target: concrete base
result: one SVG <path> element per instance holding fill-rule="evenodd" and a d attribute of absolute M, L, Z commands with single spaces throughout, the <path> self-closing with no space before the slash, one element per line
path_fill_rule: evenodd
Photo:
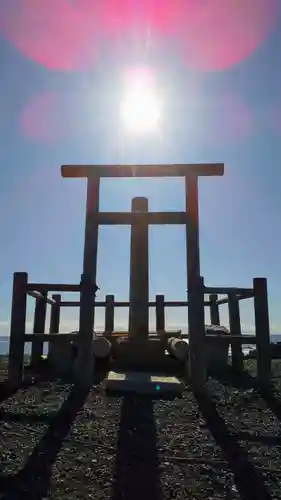
<path fill-rule="evenodd" d="M 108 391 L 125 392 L 132 392 L 142 394 L 153 394 L 158 395 L 170 393 L 171 394 L 181 394 L 183 390 L 184 386 L 176 377 L 158 375 L 142 372 L 116 372 L 110 371 L 104 382 L 105 389 Z"/>

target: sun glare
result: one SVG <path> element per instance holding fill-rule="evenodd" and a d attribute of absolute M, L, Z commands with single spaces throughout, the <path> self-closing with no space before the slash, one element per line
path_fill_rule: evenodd
<path fill-rule="evenodd" d="M 150 78 L 147 78 L 146 74 L 142 72 L 141 75 L 136 75 L 135 79 L 131 78 L 123 99 L 121 103 L 121 118 L 124 125 L 130 132 L 139 133 L 144 133 L 157 131 L 158 126 L 161 114 L 161 106 L 156 94 L 156 90 Z"/>

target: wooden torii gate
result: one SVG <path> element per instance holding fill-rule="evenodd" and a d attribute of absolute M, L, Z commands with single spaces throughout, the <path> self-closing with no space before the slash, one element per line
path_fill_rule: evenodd
<path fill-rule="evenodd" d="M 204 339 L 205 334 L 204 315 L 204 290 L 201 284 L 200 271 L 199 227 L 198 206 L 198 176 L 222 176 L 224 172 L 224 164 L 220 163 L 213 164 L 184 164 L 162 165 L 66 165 L 62 166 L 62 178 L 87 178 L 87 192 L 85 234 L 83 268 L 80 304 L 79 331 L 80 344 L 78 366 L 79 378 L 85 381 L 89 380 L 93 367 L 93 359 L 90 349 L 93 337 L 94 311 L 93 301 L 97 270 L 98 232 L 99 225 L 119 225 L 123 224 L 134 225 L 134 221 L 142 220 L 149 224 L 184 224 L 186 228 L 187 282 L 188 296 L 188 315 L 190 354 L 190 376 L 195 387 L 202 387 L 205 380 L 205 366 Z M 125 178 L 128 177 L 157 178 L 170 177 L 183 177 L 185 181 L 186 205 L 186 210 L 182 212 L 149 212 L 142 209 L 134 211 L 134 205 L 132 205 L 132 212 L 124 213 L 103 213 L 99 211 L 99 202 L 100 182 L 101 178 Z M 132 274 L 133 259 L 131 255 L 131 272 Z"/>

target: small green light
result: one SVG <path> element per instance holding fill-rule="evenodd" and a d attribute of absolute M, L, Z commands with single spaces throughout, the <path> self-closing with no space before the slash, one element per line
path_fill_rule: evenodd
<path fill-rule="evenodd" d="M 156 390 L 159 391 L 160 389 L 160 385 L 158 383 L 156 386 Z"/>

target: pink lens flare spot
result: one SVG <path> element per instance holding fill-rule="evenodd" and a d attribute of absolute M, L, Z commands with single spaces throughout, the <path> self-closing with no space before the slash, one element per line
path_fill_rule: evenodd
<path fill-rule="evenodd" d="M 40 141 L 46 143 L 55 143 L 60 140 L 66 138 L 70 132 L 70 124 L 64 112 L 65 107 L 62 96 L 58 93 L 54 92 L 46 92 L 32 97 L 27 103 L 20 116 L 20 130 L 25 137 Z"/>

